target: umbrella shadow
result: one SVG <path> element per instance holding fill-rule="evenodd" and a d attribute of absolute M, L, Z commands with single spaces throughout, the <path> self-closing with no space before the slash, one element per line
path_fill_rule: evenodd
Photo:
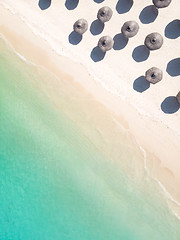
<path fill-rule="evenodd" d="M 79 2 L 79 0 L 66 0 L 65 5 L 68 10 L 74 10 L 77 6 Z"/>
<path fill-rule="evenodd" d="M 180 35 L 180 20 L 176 19 L 177 20 L 174 20 L 167 25 L 165 29 L 165 36 L 170 39 L 175 39 L 179 37 Z"/>
<path fill-rule="evenodd" d="M 97 18 L 96 20 L 92 22 L 90 27 L 90 31 L 92 34 L 93 35 L 97 35 L 101 33 L 103 31 L 104 27 L 104 23 L 101 23 Z"/>
<path fill-rule="evenodd" d="M 148 82 L 145 78 L 145 76 L 141 76 L 136 79 L 135 80 L 133 84 L 133 89 L 136 91 L 141 93 L 147 90 L 150 86 L 150 82 Z"/>
<path fill-rule="evenodd" d="M 104 59 L 106 53 L 103 53 L 97 45 L 96 48 L 95 46 L 91 52 L 91 56 L 90 54 L 91 59 L 95 62 L 98 62 Z"/>
<path fill-rule="evenodd" d="M 72 31 L 69 35 L 68 40 L 69 38 L 69 43 L 73 44 L 71 45 L 76 45 L 80 43 L 82 39 L 82 35 L 79 34 L 74 31 Z"/>
<path fill-rule="evenodd" d="M 114 41 L 113 49 L 116 50 L 120 50 L 124 48 L 125 48 L 128 43 L 129 39 L 125 37 L 121 32 L 120 34 L 116 34 L 113 39 Z"/>
<path fill-rule="evenodd" d="M 94 0 L 94 2 L 99 3 L 103 2 L 105 0 Z"/>
<path fill-rule="evenodd" d="M 178 102 L 176 97 L 174 96 L 168 96 L 170 97 L 166 97 L 161 104 L 161 109 L 164 113 L 168 114 L 172 114 L 178 111 L 180 107 L 180 104 Z"/>
<path fill-rule="evenodd" d="M 142 62 L 148 59 L 148 58 L 150 54 L 150 50 L 144 45 L 141 45 L 137 47 L 133 50 L 132 56 L 133 58 L 136 62 Z"/>
<path fill-rule="evenodd" d="M 45 10 L 50 7 L 51 3 L 51 0 L 39 0 L 39 4 L 38 2 L 39 7 L 41 10 Z"/>
<path fill-rule="evenodd" d="M 169 75 L 173 77 L 180 75 L 180 58 L 176 58 L 172 60 L 167 64 L 167 66 L 166 70 Z"/>
<path fill-rule="evenodd" d="M 122 14 L 128 12 L 131 8 L 133 4 L 133 0 L 119 0 L 116 5 L 116 11 L 120 14 Z"/>
<path fill-rule="evenodd" d="M 158 15 L 158 9 L 153 5 L 149 5 L 151 6 L 146 6 L 141 12 L 139 16 L 140 21 L 144 24 L 148 24 L 154 22 Z"/>

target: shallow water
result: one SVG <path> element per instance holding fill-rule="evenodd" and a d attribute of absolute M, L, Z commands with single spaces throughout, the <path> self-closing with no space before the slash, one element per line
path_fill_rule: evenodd
<path fill-rule="evenodd" d="M 19 239 L 28 240 L 36 239 L 59 240 L 74 239 L 79 240 L 83 239 L 112 240 L 150 240 L 178 240 L 180 235 L 180 224 L 168 208 L 165 198 L 156 183 L 150 180 L 142 168 L 135 165 L 139 160 L 143 162 L 143 157 L 137 153 L 131 141 L 127 140 L 125 132 L 120 136 L 119 149 L 111 149 L 120 153 L 120 158 L 118 163 L 95 144 L 87 134 L 89 128 L 92 136 L 98 127 L 89 123 L 88 117 L 84 119 L 86 126 L 86 133 L 77 123 L 75 114 L 79 111 L 77 106 L 70 118 L 66 111 L 72 102 L 64 94 L 65 89 L 59 90 L 62 99 L 61 108 L 57 108 L 47 93 L 50 87 L 45 85 L 43 77 L 52 78 L 22 61 L 0 40 L 0 47 L 0 239 L 13 240 Z M 100 141 L 104 141 L 108 149 L 111 144 L 108 139 L 99 138 L 97 142 L 101 145 Z M 42 82 L 39 88 L 38 82 Z"/>

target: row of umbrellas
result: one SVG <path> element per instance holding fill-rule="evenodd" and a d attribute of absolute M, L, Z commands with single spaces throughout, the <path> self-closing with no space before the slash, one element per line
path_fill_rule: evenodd
<path fill-rule="evenodd" d="M 160 33 L 155 32 L 146 36 L 144 43 L 146 47 L 150 50 L 155 50 L 160 49 L 163 43 L 163 38 Z M 137 30 L 136 25 L 137 23 L 133 21 L 125 22 L 121 30 L 122 34 L 127 38 L 129 38 L 136 35 Z M 102 50 L 100 51 L 104 52 L 108 51 L 112 49 L 114 44 L 114 40 L 109 36 L 104 36 L 100 38 L 98 42 L 98 47 Z M 134 30 L 133 28 L 134 26 Z"/>
<path fill-rule="evenodd" d="M 163 43 L 163 38 L 159 33 L 155 32 L 156 33 L 152 33 L 147 36 L 144 42 L 145 46 L 150 50 L 158 50 L 156 49 L 162 48 L 161 47 Z M 139 27 L 138 23 L 134 21 L 128 21 L 126 22 L 125 22 L 121 29 L 122 34 L 127 38 L 129 38 L 133 37 L 138 33 Z M 100 8 L 97 14 L 97 17 L 102 24 L 103 22 L 103 24 L 111 19 L 113 12 L 111 8 L 107 6 Z M 104 52 L 108 51 L 108 50 L 112 49 L 114 43 L 112 38 L 109 36 L 105 36 L 101 38 L 100 37 L 98 44 L 99 48 Z M 88 27 L 88 22 L 84 19 L 80 19 L 75 22 L 73 27 L 75 32 L 82 35 L 83 34 L 87 31 Z M 168 7 L 172 0 L 152 0 L 153 3 L 156 8 L 163 8 Z"/>
<path fill-rule="evenodd" d="M 144 44 L 150 51 L 160 49 L 163 44 L 163 39 L 162 35 L 156 32 L 150 33 L 152 34 L 147 35 L 144 41 Z M 131 38 L 135 36 L 138 32 L 139 30 L 139 26 L 137 22 L 135 21 L 128 21 L 123 24 L 121 31 L 125 38 Z M 163 74 L 162 70 L 156 67 L 153 67 L 146 71 L 145 76 L 146 80 L 151 83 L 154 84 L 162 80 L 163 76 Z M 97 17 L 99 21 L 103 24 L 111 19 L 113 13 L 112 9 L 107 6 L 100 8 L 97 14 Z M 109 36 L 104 36 L 100 38 L 98 42 L 98 46 L 103 53 L 112 49 L 114 44 L 114 40 Z M 79 19 L 74 23 L 73 28 L 75 32 L 81 35 L 85 33 L 88 29 L 88 22 L 84 19 Z M 153 0 L 153 5 L 154 3 L 155 7 L 160 8 L 168 7 L 172 0 Z M 180 92 L 179 92 L 176 97 L 178 101 L 180 105 Z"/>
<path fill-rule="evenodd" d="M 146 47 L 150 50 L 156 50 L 160 48 L 162 48 L 161 47 L 163 43 L 163 38 L 160 34 L 155 32 L 156 33 L 152 33 L 147 36 L 144 43 Z M 139 26 L 137 22 L 135 21 L 128 21 L 123 24 L 123 25 L 121 29 L 122 34 L 127 38 L 131 38 L 135 36 L 138 32 L 139 30 Z M 97 17 L 102 24 L 103 22 L 103 24 L 111 19 L 113 13 L 112 9 L 107 6 L 100 8 L 97 14 Z M 98 45 L 100 49 L 104 52 L 108 51 L 112 48 L 114 43 L 113 39 L 109 36 L 104 36 L 99 39 Z M 88 27 L 88 22 L 84 19 L 79 19 L 74 23 L 73 28 L 75 32 L 81 35 L 85 33 L 87 31 Z M 160 0 L 163 2 L 166 0 Z"/>

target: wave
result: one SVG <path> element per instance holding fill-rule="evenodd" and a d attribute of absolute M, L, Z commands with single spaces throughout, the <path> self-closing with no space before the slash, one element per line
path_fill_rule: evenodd
<path fill-rule="evenodd" d="M 147 154 L 145 150 L 142 146 L 139 145 L 139 148 L 143 155 L 144 165 L 144 169 L 147 174 L 149 178 L 153 180 L 157 183 L 164 194 L 165 198 L 173 202 L 176 206 L 180 207 L 180 202 L 179 202 L 173 198 L 171 194 L 167 191 L 166 187 L 155 177 L 153 177 L 149 170 L 147 166 Z M 167 203 L 168 205 L 170 210 L 172 211 L 173 215 L 175 215 L 176 216 L 179 221 L 180 219 L 180 215 L 178 215 L 178 213 L 174 211 L 172 207 L 170 207 L 169 202 L 168 204 L 168 200 Z"/>

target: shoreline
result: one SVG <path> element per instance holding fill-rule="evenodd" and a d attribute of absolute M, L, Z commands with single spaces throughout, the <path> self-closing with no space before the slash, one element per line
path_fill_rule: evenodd
<path fill-rule="evenodd" d="M 68 77 L 70 81 L 80 84 L 84 89 L 90 93 L 93 97 L 107 108 L 109 109 L 110 113 L 115 115 L 120 123 L 127 130 L 135 137 L 138 144 L 140 146 L 146 151 L 149 159 L 154 155 L 154 160 L 150 159 L 147 164 L 153 174 L 157 175 L 161 175 L 160 180 L 163 186 L 165 185 L 168 192 L 179 202 L 180 200 L 180 192 L 178 191 L 178 187 L 180 183 L 180 178 L 178 174 L 179 172 L 180 166 L 177 166 L 178 156 L 180 156 L 180 152 L 179 148 L 180 144 L 179 133 L 175 134 L 168 126 L 163 123 L 157 122 L 155 120 L 141 114 L 132 106 L 129 103 L 126 99 L 124 100 L 117 96 L 115 96 L 109 93 L 91 77 L 85 68 L 81 64 L 75 63 L 63 56 L 58 56 L 48 45 L 45 41 L 34 35 L 27 27 L 24 22 L 15 15 L 13 15 L 6 9 L 0 6 L 3 15 L 0 21 L 0 32 L 19 54 L 29 61 L 38 66 L 42 66 L 50 72 L 55 74 L 58 77 L 63 77 L 62 73 Z M 67 67 L 71 64 L 72 69 L 70 75 Z M 170 177 L 167 178 L 167 172 L 166 168 L 171 172 Z M 177 187 L 177 189 L 171 189 L 174 182 Z M 8 23 L 5 21 L 8 13 Z M 48 57 L 49 61 L 43 61 Z M 172 164 L 171 159 L 175 159 Z M 150 129 L 146 129 L 148 125 Z M 169 148 L 172 149 L 170 153 Z M 154 137 L 158 137 L 155 140 Z M 21 31 L 23 33 L 22 37 Z M 154 142 L 151 141 L 152 138 Z"/>

